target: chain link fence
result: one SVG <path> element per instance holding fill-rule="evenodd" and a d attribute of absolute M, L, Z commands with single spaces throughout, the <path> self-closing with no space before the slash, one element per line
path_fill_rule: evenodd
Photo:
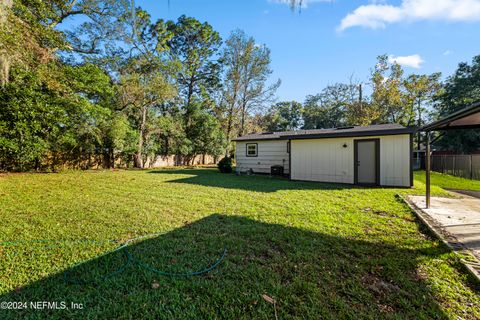
<path fill-rule="evenodd" d="M 465 178 L 469 179 L 480 180 L 480 154 L 473 155 L 432 155 L 432 159 L 431 170 L 442 173 Z"/>

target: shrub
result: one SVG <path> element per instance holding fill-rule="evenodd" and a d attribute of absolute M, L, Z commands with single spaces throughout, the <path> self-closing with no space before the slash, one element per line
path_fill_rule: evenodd
<path fill-rule="evenodd" d="M 218 168 L 221 173 L 230 173 L 233 171 L 232 166 L 232 158 L 226 156 L 220 160 L 218 164 Z"/>

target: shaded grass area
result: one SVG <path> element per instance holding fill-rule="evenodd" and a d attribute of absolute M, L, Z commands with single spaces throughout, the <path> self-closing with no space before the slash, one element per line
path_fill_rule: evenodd
<path fill-rule="evenodd" d="M 96 172 L 75 172 L 60 174 L 8 174 L 0 177 L 0 214 L 4 223 L 0 225 L 0 241 L 22 241 L 49 239 L 58 245 L 22 242 L 14 246 L 0 246 L 0 301 L 64 301 L 84 304 L 83 310 L 0 310 L 1 319 L 25 317 L 48 318 L 128 318 L 141 319 L 244 318 L 274 319 L 275 307 L 280 319 L 293 318 L 479 318 L 480 298 L 468 276 L 460 271 L 456 257 L 440 244 L 421 233 L 412 213 L 395 197 L 396 193 L 423 193 L 421 181 L 417 181 L 415 189 L 360 188 L 341 185 L 298 182 L 259 176 L 248 177 L 220 174 L 213 170 L 196 170 L 175 170 Z M 187 272 L 201 269 L 219 258 L 225 246 L 228 250 L 227 258 L 213 271 L 200 277 L 182 278 L 164 277 L 132 264 L 115 276 L 104 280 L 104 276 L 121 267 L 125 260 L 120 251 L 110 252 L 125 239 L 158 232 L 162 234 L 132 244 L 130 251 L 146 265 L 168 272 Z M 70 278 L 98 285 L 66 285 L 63 270 L 67 270 Z M 275 298 L 275 306 L 261 298 L 262 293 Z M 440 188 L 432 188 L 434 194 L 444 194 Z"/>
<path fill-rule="evenodd" d="M 431 184 L 445 189 L 458 190 L 467 190 L 480 191 L 480 181 L 476 180 L 472 180 L 440 173 L 436 172 L 431 172 Z M 424 184 L 425 182 L 425 171 L 415 171 L 414 176 L 416 180 Z"/>

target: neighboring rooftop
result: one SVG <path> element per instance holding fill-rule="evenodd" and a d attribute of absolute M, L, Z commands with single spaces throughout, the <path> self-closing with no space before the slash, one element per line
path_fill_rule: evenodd
<path fill-rule="evenodd" d="M 280 132 L 267 132 L 250 134 L 232 139 L 235 141 L 269 140 L 307 139 L 320 138 L 343 137 L 371 136 L 380 135 L 409 134 L 415 132 L 415 128 L 411 127 L 407 127 L 397 124 L 381 124 L 377 125 L 341 127 L 338 128 L 303 130 Z"/>

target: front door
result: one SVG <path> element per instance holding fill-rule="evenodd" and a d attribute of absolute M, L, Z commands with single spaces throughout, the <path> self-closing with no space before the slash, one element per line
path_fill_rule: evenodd
<path fill-rule="evenodd" d="M 379 139 L 366 139 L 364 140 L 355 140 L 355 153 L 354 157 L 355 167 L 355 184 L 370 185 L 379 185 Z"/>

